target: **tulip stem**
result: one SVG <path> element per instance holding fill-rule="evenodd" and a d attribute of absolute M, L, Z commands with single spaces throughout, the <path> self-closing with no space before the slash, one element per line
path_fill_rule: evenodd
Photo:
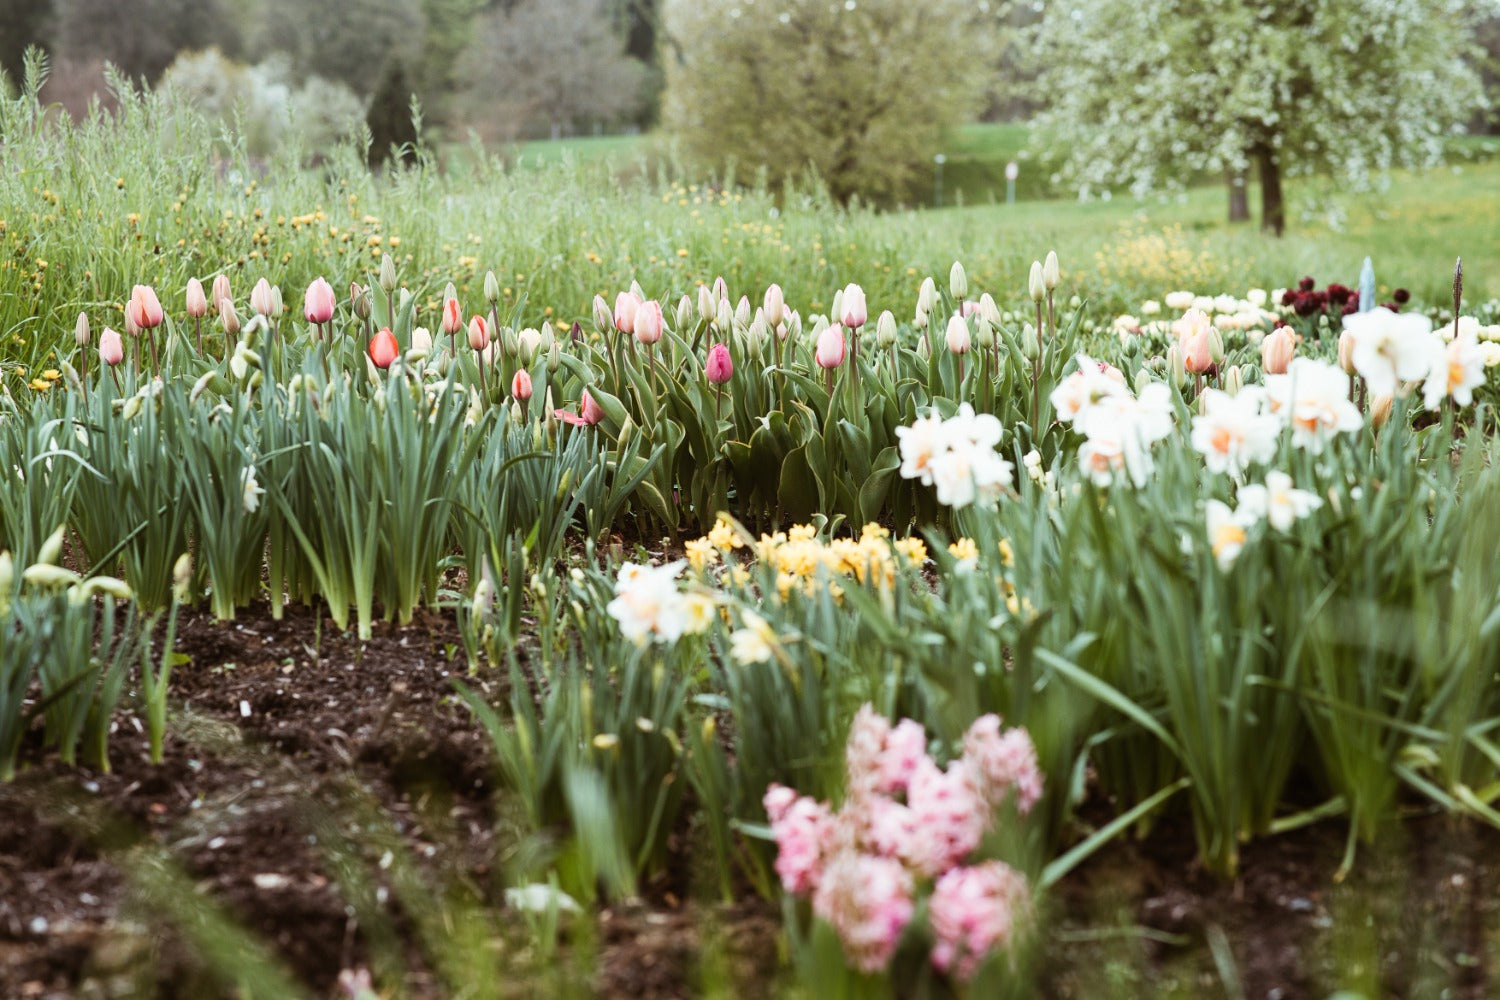
<path fill-rule="evenodd" d="M 201 317 L 195 316 L 195 334 L 198 352 L 201 358 L 203 352 L 203 342 L 201 328 Z"/>
<path fill-rule="evenodd" d="M 86 347 L 80 347 L 80 359 L 82 374 L 83 393 L 85 401 L 87 402 L 89 377 L 88 376 L 88 366 L 87 362 L 88 352 Z"/>

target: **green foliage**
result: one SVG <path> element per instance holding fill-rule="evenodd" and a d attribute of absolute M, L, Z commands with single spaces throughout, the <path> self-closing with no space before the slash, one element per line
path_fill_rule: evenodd
<path fill-rule="evenodd" d="M 412 162 L 416 156 L 417 129 L 414 122 L 413 91 L 404 64 L 398 59 L 388 63 L 370 100 L 366 123 L 370 136 L 369 157 L 372 165 L 378 165 L 393 157 L 400 162 Z"/>

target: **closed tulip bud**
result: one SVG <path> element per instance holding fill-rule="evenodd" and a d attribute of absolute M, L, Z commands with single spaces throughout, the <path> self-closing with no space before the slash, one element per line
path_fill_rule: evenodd
<path fill-rule="evenodd" d="M 691 299 L 685 294 L 680 298 L 675 311 L 674 319 L 677 331 L 684 331 L 692 325 L 693 319 L 693 305 Z"/>
<path fill-rule="evenodd" d="M 613 325 L 617 331 L 628 334 L 634 333 L 636 315 L 641 302 L 634 294 L 628 291 L 621 291 L 617 296 L 612 316 Z"/>
<path fill-rule="evenodd" d="M 548 347 L 546 366 L 549 373 L 555 375 L 560 368 L 561 364 L 561 350 L 559 345 L 555 341 Z"/>
<path fill-rule="evenodd" d="M 382 329 L 372 338 L 369 349 L 369 355 L 371 360 L 377 368 L 384 370 L 389 368 L 399 355 L 400 351 L 399 345 L 393 332 L 388 327 Z"/>
<path fill-rule="evenodd" d="M 356 316 L 363 321 L 369 319 L 372 311 L 372 294 L 370 289 L 363 287 L 356 283 L 351 282 L 350 289 L 350 298 L 351 306 Z"/>
<path fill-rule="evenodd" d="M 336 306 L 336 295 L 332 287 L 321 275 L 313 281 L 306 291 L 304 303 L 304 315 L 307 322 L 315 324 L 327 323 L 332 319 Z"/>
<path fill-rule="evenodd" d="M 1295 342 L 1289 327 L 1280 327 L 1262 339 L 1261 354 L 1262 368 L 1265 373 L 1279 375 L 1287 372 L 1295 351 Z M 1342 355 L 1340 361 L 1341 365 L 1343 361 Z"/>
<path fill-rule="evenodd" d="M 714 323 L 717 316 L 717 300 L 709 286 L 700 284 L 697 295 L 697 308 L 700 321 L 706 323 Z"/>
<path fill-rule="evenodd" d="M 915 311 L 913 319 L 913 325 L 916 329 L 925 330 L 929 324 L 929 313 L 919 303 Z"/>
<path fill-rule="evenodd" d="M 154 289 L 148 285 L 135 285 L 132 292 L 131 301 L 127 307 L 127 315 L 140 330 L 151 329 L 163 323 L 163 311 Z"/>
<path fill-rule="evenodd" d="M 75 326 L 75 345 L 80 348 L 86 347 L 90 341 L 90 325 L 86 313 L 80 311 Z"/>
<path fill-rule="evenodd" d="M 856 331 L 866 324 L 868 317 L 865 293 L 860 285 L 851 283 L 843 291 L 843 297 L 841 317 L 844 325 Z"/>
<path fill-rule="evenodd" d="M 877 319 L 876 328 L 876 339 L 877 347 L 882 350 L 887 350 L 894 346 L 897 340 L 897 326 L 893 314 L 888 310 L 884 310 Z"/>
<path fill-rule="evenodd" d="M 785 325 L 786 329 L 781 335 L 783 342 L 789 338 L 795 340 L 799 339 L 802 331 L 802 319 L 798 311 L 794 310 L 789 312 Z"/>
<path fill-rule="evenodd" d="M 492 308 L 496 307 L 501 295 L 501 289 L 498 278 L 493 270 L 487 270 L 483 284 L 483 294 L 485 299 Z"/>
<path fill-rule="evenodd" d="M 265 277 L 259 279 L 253 288 L 250 298 L 250 304 L 252 311 L 260 315 L 270 317 L 272 310 L 271 286 Z"/>
<path fill-rule="evenodd" d="M 388 254 L 382 256 L 378 274 L 378 285 L 389 295 L 393 293 L 397 284 L 397 278 L 394 259 Z"/>
<path fill-rule="evenodd" d="M 107 365 L 112 366 L 118 365 L 122 361 L 124 356 L 122 339 L 120 334 L 111 328 L 106 327 L 101 335 L 99 343 L 99 353 L 101 361 Z"/>
<path fill-rule="evenodd" d="M 1232 396 L 1237 395 L 1244 385 L 1244 378 L 1240 366 L 1234 365 L 1227 369 L 1224 379 L 1224 391 Z"/>
<path fill-rule="evenodd" d="M 1208 331 L 1208 342 L 1211 359 L 1215 365 L 1220 364 L 1225 360 L 1225 353 L 1222 335 L 1216 327 L 1210 327 Z"/>
<path fill-rule="evenodd" d="M 721 276 L 717 276 L 712 285 L 712 294 L 717 302 L 727 302 L 729 297 L 726 280 Z"/>
<path fill-rule="evenodd" d="M 210 292 L 213 309 L 217 312 L 222 302 L 231 299 L 230 283 L 227 275 L 221 273 L 213 279 Z"/>
<path fill-rule="evenodd" d="M 1022 355 L 1028 360 L 1034 360 L 1038 357 L 1040 350 L 1040 343 L 1038 331 L 1034 326 L 1028 323 L 1023 327 L 1019 340 Z"/>
<path fill-rule="evenodd" d="M 919 287 L 917 303 L 917 309 L 930 314 L 936 303 L 936 294 L 935 283 L 931 276 L 926 276 L 922 281 Z"/>
<path fill-rule="evenodd" d="M 761 309 L 757 309 L 756 314 L 749 325 L 747 332 L 747 338 L 752 349 L 759 352 L 772 334 Z"/>
<path fill-rule="evenodd" d="M 829 316 L 831 322 L 842 322 L 843 310 L 843 289 L 837 289 L 834 294 Z"/>
<path fill-rule="evenodd" d="M 955 261 L 950 270 L 950 291 L 954 300 L 960 302 L 967 298 L 968 288 L 967 276 L 961 262 Z M 930 304 L 928 308 L 929 313 L 933 310 Z"/>
<path fill-rule="evenodd" d="M 918 339 L 916 350 L 917 355 L 925 362 L 930 359 L 931 354 L 931 350 L 928 337 L 925 335 Z"/>
<path fill-rule="evenodd" d="M 752 317 L 752 307 L 747 296 L 742 296 L 736 305 L 735 310 L 735 321 L 740 328 L 744 328 L 748 326 Z"/>
<path fill-rule="evenodd" d="M 772 283 L 767 289 L 764 296 L 763 307 L 767 323 L 773 328 L 781 324 L 785 316 L 785 302 L 783 292 L 779 284 Z"/>
<path fill-rule="evenodd" d="M 444 334 L 455 335 L 464 328 L 461 312 L 461 307 L 456 296 L 456 290 L 450 282 L 446 287 L 443 300 L 441 329 Z"/>
<path fill-rule="evenodd" d="M 663 316 L 660 304 L 653 298 L 639 304 L 635 311 L 633 325 L 635 338 L 641 343 L 650 346 L 660 341 L 663 333 Z"/>
<path fill-rule="evenodd" d="M 1337 363 L 1345 372 L 1352 375 L 1357 373 L 1353 361 L 1353 352 L 1355 344 L 1355 337 L 1351 330 L 1346 328 L 1341 331 L 1337 345 Z"/>
<path fill-rule="evenodd" d="M 467 329 L 469 346 L 475 351 L 483 351 L 488 347 L 490 340 L 487 323 L 482 316 L 475 314 L 470 319 Z"/>
<path fill-rule="evenodd" d="M 1043 279 L 1046 289 L 1050 291 L 1056 288 L 1060 281 L 1060 271 L 1058 257 L 1054 249 L 1048 252 L 1043 265 Z"/>
<path fill-rule="evenodd" d="M 733 314 L 727 300 L 718 300 L 716 312 L 713 324 L 721 335 L 729 335 L 733 329 Z"/>
<path fill-rule="evenodd" d="M 1029 281 L 1029 291 L 1033 302 L 1042 302 L 1046 296 L 1046 288 L 1043 273 L 1043 267 L 1040 261 L 1033 261 L 1030 272 Z"/>
<path fill-rule="evenodd" d="M 955 313 L 948 322 L 945 337 L 946 346 L 951 353 L 961 355 L 968 353 L 971 347 L 971 335 L 967 320 L 962 315 Z"/>
<path fill-rule="evenodd" d="M 524 365 L 530 365 L 541 347 L 541 335 L 535 328 L 524 328 L 517 336 L 517 345 L 516 352 Z"/>
<path fill-rule="evenodd" d="M 513 377 L 511 385 L 511 396 L 516 400 L 524 402 L 529 400 L 533 393 L 533 382 L 528 370 L 524 368 L 519 368 Z"/>
<path fill-rule="evenodd" d="M 986 292 L 982 294 L 979 300 L 979 314 L 993 326 L 998 326 L 1001 322 L 1001 316 L 996 303 L 991 294 Z"/>
<path fill-rule="evenodd" d="M 977 320 L 974 342 L 976 347 L 982 350 L 988 351 L 994 346 L 995 342 L 994 328 L 990 321 L 981 313 Z"/>
<path fill-rule="evenodd" d="M 722 385 L 730 381 L 733 373 L 733 363 L 726 344 L 718 343 L 710 347 L 705 366 L 705 376 L 710 383 L 717 385 Z"/>
<path fill-rule="evenodd" d="M 842 327 L 837 324 L 832 324 L 822 331 L 816 342 L 815 361 L 823 369 L 833 369 L 842 365 L 845 357 L 846 345 Z"/>
<path fill-rule="evenodd" d="M 226 298 L 220 300 L 219 309 L 220 322 L 227 335 L 234 338 L 240 333 L 241 325 L 232 300 Z"/>
<path fill-rule="evenodd" d="M 1152 384 L 1154 380 L 1150 371 L 1146 367 L 1142 367 L 1137 370 L 1133 380 L 1133 387 L 1137 397 L 1144 391 L 1146 387 Z"/>
<path fill-rule="evenodd" d="M 188 281 L 185 298 L 186 311 L 189 317 L 199 319 L 205 316 L 208 310 L 207 296 L 200 280 L 195 277 Z"/>
<path fill-rule="evenodd" d="M 1181 345 L 1173 342 L 1168 348 L 1165 356 L 1166 368 L 1168 376 L 1176 386 L 1182 387 L 1187 384 L 1187 372 L 1184 355 Z"/>
<path fill-rule="evenodd" d="M 271 312 L 270 314 L 272 318 L 280 318 L 284 311 L 284 304 L 282 294 L 279 286 L 272 286 L 271 291 Z"/>
<path fill-rule="evenodd" d="M 134 339 L 139 337 L 142 331 L 135 319 L 135 310 L 131 304 L 127 302 L 124 315 L 124 323 L 126 335 Z"/>
<path fill-rule="evenodd" d="M 1393 406 L 1393 394 L 1385 393 L 1372 399 L 1370 406 L 1370 418 L 1374 429 L 1380 429 L 1389 421 Z"/>
<path fill-rule="evenodd" d="M 593 320 L 598 330 L 602 333 L 615 328 L 614 315 L 608 303 L 602 295 L 596 294 L 593 299 L 592 308 Z"/>

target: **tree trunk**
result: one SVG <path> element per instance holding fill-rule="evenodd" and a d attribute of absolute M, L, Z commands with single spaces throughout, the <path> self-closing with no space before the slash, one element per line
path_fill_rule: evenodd
<path fill-rule="evenodd" d="M 1251 217 L 1248 204 L 1247 173 L 1244 169 L 1227 171 L 1225 176 L 1228 189 L 1228 221 L 1232 223 L 1249 221 Z"/>
<path fill-rule="evenodd" d="M 1279 165 L 1275 152 L 1269 145 L 1261 144 L 1256 146 L 1254 153 L 1261 187 L 1262 221 L 1262 229 L 1270 232 L 1279 237 L 1284 234 L 1285 220 Z"/>

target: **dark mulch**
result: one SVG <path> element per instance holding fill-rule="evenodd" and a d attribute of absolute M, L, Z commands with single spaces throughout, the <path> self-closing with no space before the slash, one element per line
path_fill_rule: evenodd
<path fill-rule="evenodd" d="M 151 766 L 137 719 L 122 711 L 111 747 L 111 774 L 69 769 L 36 753 L 18 780 L 0 788 L 0 997 L 221 996 L 232 989 L 201 956 L 211 951 L 209 909 L 249 930 L 313 994 L 332 995 L 339 970 L 375 963 L 381 983 L 401 979 L 408 996 L 449 996 L 456 975 L 442 947 L 477 919 L 509 992 L 522 996 L 573 989 L 610 997 L 686 997 L 727 982 L 744 995 L 767 995 L 780 967 L 776 909 L 750 900 L 728 907 L 699 900 L 691 872 L 691 830 L 678 831 L 679 860 L 637 900 L 611 906 L 566 937 L 562 959 L 531 955 L 524 920 L 500 908 L 507 865 L 538 845 L 497 807 L 489 743 L 453 690 L 456 677 L 498 698 L 504 682 L 470 676 L 451 619 L 430 613 L 403 627 L 381 626 L 365 644 L 304 609 L 289 609 L 279 622 L 261 610 L 224 626 L 203 615 L 184 615 L 178 647 L 192 659 L 172 676 L 174 710 L 164 763 Z M 1344 847 L 1335 823 L 1246 845 L 1239 880 L 1222 884 L 1194 866 L 1190 830 L 1169 823 L 1142 845 L 1116 844 L 1072 875 L 1054 895 L 1043 971 L 1049 996 L 1231 995 L 1234 981 L 1253 998 L 1323 996 L 1343 986 L 1365 986 L 1371 996 L 1490 996 L 1497 978 L 1487 942 L 1495 937 L 1500 835 L 1437 818 L 1401 826 L 1378 849 L 1365 849 L 1344 885 L 1332 879 Z"/>

